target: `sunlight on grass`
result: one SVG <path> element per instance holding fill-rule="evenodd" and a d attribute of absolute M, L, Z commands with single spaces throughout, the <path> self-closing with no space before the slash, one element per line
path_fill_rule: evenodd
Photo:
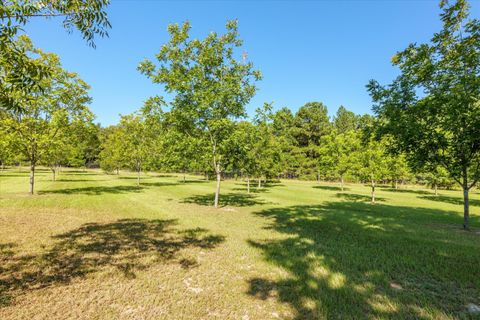
<path fill-rule="evenodd" d="M 263 192 L 246 195 L 241 181 L 224 181 L 222 209 L 213 209 L 210 205 L 214 183 L 191 175 L 184 184 L 177 176 L 143 176 L 140 189 L 129 175 L 105 175 L 97 171 L 63 171 L 56 182 L 49 181 L 47 172 L 39 172 L 38 195 L 27 196 L 27 173 L 13 170 L 0 175 L 0 319 L 44 318 L 175 318 L 179 315 L 186 319 L 210 318 L 289 319 L 369 318 L 374 319 L 399 318 L 454 319 L 467 317 L 465 305 L 479 302 L 480 275 L 479 194 L 472 194 L 472 232 L 461 231 L 461 206 L 454 199 L 461 199 L 460 191 L 441 191 L 439 197 L 431 199 L 431 191 L 405 188 L 399 193 L 385 187 L 378 192 L 379 203 L 371 205 L 368 198 L 369 188 L 359 185 L 347 185 L 347 196 L 339 196 L 335 185 L 296 181 L 284 181 L 280 184 L 265 187 Z"/>

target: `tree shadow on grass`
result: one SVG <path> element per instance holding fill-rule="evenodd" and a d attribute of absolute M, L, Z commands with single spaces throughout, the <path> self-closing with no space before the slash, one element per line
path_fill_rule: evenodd
<path fill-rule="evenodd" d="M 336 197 L 344 199 L 348 201 L 357 202 L 371 202 L 371 196 L 357 194 L 349 193 L 338 193 L 337 192 Z M 375 197 L 375 200 L 378 202 L 385 202 L 386 200 L 385 198 L 381 197 Z"/>
<path fill-rule="evenodd" d="M 457 205 L 463 205 L 463 199 L 464 198 L 439 195 L 435 196 L 436 195 L 431 195 L 427 196 L 422 196 L 418 198 L 434 201 L 447 203 Z M 480 200 L 474 199 L 469 199 L 469 204 L 472 206 L 480 206 Z"/>
<path fill-rule="evenodd" d="M 249 194 L 231 193 L 227 194 L 220 194 L 219 203 L 221 207 L 229 206 L 236 207 L 244 207 L 265 204 L 267 203 L 265 201 L 253 195 Z M 212 206 L 214 203 L 214 194 L 207 194 L 203 195 L 197 195 L 186 198 L 182 200 L 182 203 L 188 203 L 206 206 Z"/>
<path fill-rule="evenodd" d="M 112 194 L 136 193 L 144 191 L 145 188 L 152 187 L 161 187 L 178 185 L 177 183 L 169 182 L 142 182 L 139 186 L 134 185 L 106 186 L 97 186 L 87 187 L 71 188 L 59 189 L 47 190 L 39 191 L 38 194 L 66 194 L 68 195 L 75 194 L 93 195 Z M 93 182 L 98 180 L 85 180 Z M 71 180 L 74 181 L 81 181 L 79 180 Z M 58 181 L 64 181 L 63 179 Z"/>
<path fill-rule="evenodd" d="M 265 227 L 284 235 L 279 239 L 250 240 L 250 244 L 261 251 L 265 260 L 286 271 L 288 276 L 273 279 L 267 276 L 250 278 L 248 294 L 261 299 L 276 299 L 289 305 L 294 312 L 293 319 L 324 319 L 333 318 L 346 319 L 399 318 L 421 319 L 444 318 L 446 314 L 452 318 L 467 317 L 465 305 L 472 302 L 477 303 L 480 292 L 480 247 L 477 236 L 472 233 L 457 233 L 434 228 L 428 223 L 437 222 L 461 225 L 461 218 L 457 213 L 423 208 L 391 206 L 382 204 L 372 205 L 359 202 L 349 202 L 343 201 L 314 206 L 296 206 L 267 209 L 256 214 L 268 218 L 269 224 Z"/>
<path fill-rule="evenodd" d="M 313 188 L 318 189 L 329 191 L 342 191 L 341 187 L 337 186 L 329 186 L 319 185 L 317 186 L 313 186 Z M 347 187 L 344 187 L 344 191 L 347 191 L 351 189 Z"/>
<path fill-rule="evenodd" d="M 51 286 L 67 284 L 74 279 L 103 270 L 107 270 L 124 276 L 128 278 L 135 278 L 137 272 L 160 263 L 178 263 L 184 268 L 199 265 L 192 258 L 184 257 L 181 250 L 191 248 L 213 249 L 225 240 L 224 236 L 211 234 L 205 229 L 200 228 L 183 230 L 179 230 L 175 227 L 177 220 L 162 220 L 123 219 L 115 222 L 102 224 L 96 223 L 89 223 L 68 232 L 54 236 L 54 243 L 51 248 L 42 253 L 29 255 L 23 255 L 15 253 L 13 244 L 0 244 L 0 304 L 5 305 L 12 303 L 12 299 L 21 294 Z"/>
<path fill-rule="evenodd" d="M 261 187 L 259 189 L 258 186 L 258 181 L 252 180 L 250 182 L 250 192 L 253 193 L 266 193 L 270 192 L 271 188 L 277 187 L 281 187 L 285 186 L 285 185 L 279 182 L 272 182 L 262 183 Z M 235 185 L 240 186 L 242 187 L 233 188 L 232 190 L 237 191 L 241 191 L 245 192 L 248 190 L 247 183 L 248 182 L 236 182 Z"/>
<path fill-rule="evenodd" d="M 74 194 L 97 195 L 107 194 L 106 193 L 114 194 L 133 193 L 140 192 L 144 189 L 142 187 L 132 186 L 94 186 L 90 187 L 83 187 L 75 188 L 59 189 L 39 191 L 38 194 L 42 195 L 43 194 L 65 194 L 69 195 Z"/>
<path fill-rule="evenodd" d="M 424 195 L 429 195 L 434 194 L 431 192 L 426 190 L 422 190 L 404 189 L 397 189 L 390 187 L 381 187 L 383 188 L 379 188 L 379 190 L 388 192 L 399 193 L 408 193 Z"/>

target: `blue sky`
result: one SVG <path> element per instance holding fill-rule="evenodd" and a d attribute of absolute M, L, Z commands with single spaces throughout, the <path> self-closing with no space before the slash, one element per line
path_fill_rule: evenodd
<path fill-rule="evenodd" d="M 39 48 L 59 54 L 66 69 L 76 72 L 92 86 L 91 94 L 93 101 L 91 108 L 103 126 L 117 123 L 119 114 L 127 114 L 141 107 L 145 99 L 153 95 L 164 95 L 162 86 L 153 84 L 136 70 L 138 63 L 145 58 L 154 58 L 161 45 L 168 40 L 167 24 L 188 20 L 192 23 L 192 36 L 202 38 L 211 30 L 223 32 L 226 19 L 238 19 L 240 36 L 244 41 L 244 50 L 248 52 L 248 57 L 263 74 L 264 78 L 258 85 L 258 93 L 247 107 L 249 114 L 265 102 L 274 102 L 275 110 L 285 106 L 295 111 L 307 101 L 320 101 L 326 104 L 332 116 L 341 104 L 348 109 L 361 114 L 370 112 L 371 102 L 364 86 L 373 78 L 385 83 L 394 78 L 397 70 L 390 65 L 391 56 L 412 42 L 427 42 L 440 26 L 438 1 L 193 1 L 113 0 L 108 10 L 112 26 L 109 38 L 97 39 L 97 49 L 89 48 L 77 33 L 69 34 L 61 27 L 61 20 L 51 19 L 35 19 L 28 25 L 27 32 Z M 471 11 L 472 17 L 480 18 L 480 2 L 474 1 Z"/>

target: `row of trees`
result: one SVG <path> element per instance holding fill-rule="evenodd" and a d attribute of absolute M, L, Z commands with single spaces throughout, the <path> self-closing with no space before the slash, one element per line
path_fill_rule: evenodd
<path fill-rule="evenodd" d="M 146 60 L 137 66 L 141 73 L 163 88 L 173 99 L 167 104 L 159 97 L 151 97 L 137 113 L 122 117 L 119 125 L 103 130 L 92 124 L 93 115 L 88 111 L 88 86 L 77 76 L 62 69 L 58 57 L 33 48 L 27 37 L 17 35 L 31 17 L 58 15 L 66 17 L 63 25 L 77 28 L 90 44 L 95 34 L 105 35 L 109 25 L 104 9 L 107 0 L 66 1 L 3 1 L 0 6 L 0 100 L 2 137 L 0 143 L 6 147 L 0 153 L 3 163 L 12 159 L 7 150 L 15 150 L 14 155 L 29 161 L 31 168 L 31 190 L 33 194 L 35 167 L 39 162 L 53 167 L 94 158 L 99 154 L 102 167 L 109 171 L 127 167 L 139 172 L 149 169 L 213 173 L 217 181 L 214 204 L 218 206 L 222 176 L 228 171 L 246 176 L 248 188 L 252 177 L 260 181 L 274 177 L 302 177 L 322 179 L 338 179 L 342 185 L 345 178 L 370 183 L 374 202 L 376 185 L 380 180 L 396 184 L 415 173 L 427 172 L 433 185 L 452 179 L 462 187 L 464 195 L 464 229 L 469 225 L 469 190 L 475 186 L 480 176 L 480 20 L 468 19 L 468 2 L 459 0 L 452 4 L 441 0 L 443 29 L 427 44 L 413 44 L 395 55 L 391 62 L 400 69 L 399 75 L 390 85 L 384 86 L 373 80 L 366 86 L 374 102 L 375 117 L 356 115 L 341 107 L 332 122 L 328 117 L 327 108 L 320 102 L 307 103 L 294 114 L 287 107 L 274 112 L 271 103 L 258 109 L 252 121 L 246 121 L 246 106 L 255 94 L 261 74 L 249 61 L 236 59 L 242 44 L 238 34 L 236 21 L 227 21 L 225 34 L 210 33 L 205 39 L 191 39 L 189 22 L 169 25 L 170 40 L 162 46 L 154 61 Z"/>

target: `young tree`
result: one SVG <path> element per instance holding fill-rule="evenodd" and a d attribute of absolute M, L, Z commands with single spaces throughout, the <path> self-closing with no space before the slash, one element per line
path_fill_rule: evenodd
<path fill-rule="evenodd" d="M 120 129 L 119 126 L 112 126 L 105 128 L 101 137 L 100 165 L 101 169 L 108 173 L 115 172 L 118 176 L 119 171 L 122 167 L 123 157 L 124 152 L 123 149 L 123 130 Z"/>
<path fill-rule="evenodd" d="M 30 194 L 34 194 L 35 169 L 37 164 L 41 160 L 49 146 L 55 141 L 61 132 L 69 127 L 72 121 L 83 121 L 90 113 L 86 105 L 91 101 L 87 93 L 89 86 L 75 74 L 62 69 L 59 58 L 53 54 L 48 54 L 33 48 L 27 37 L 21 37 L 17 45 L 36 58 L 38 63 L 48 67 L 51 71 L 50 76 L 42 79 L 40 83 L 42 90 L 31 92 L 28 99 L 23 100 L 21 111 L 12 110 L 4 122 L 11 132 L 15 133 L 15 138 L 16 147 L 30 163 Z"/>
<path fill-rule="evenodd" d="M 320 153 L 320 165 L 325 168 L 328 168 L 329 173 L 339 178 L 341 185 L 341 191 L 344 191 L 344 176 L 355 169 L 358 165 L 359 161 L 359 154 L 361 141 L 357 132 L 352 130 L 347 132 L 339 134 L 335 131 L 328 135 L 322 138 L 322 141 L 319 153 Z"/>
<path fill-rule="evenodd" d="M 464 230 L 469 228 L 469 190 L 474 187 L 480 177 L 480 80 L 480 20 L 468 20 L 468 3 L 464 0 L 459 0 L 450 5 L 447 1 L 442 1 L 440 5 L 443 10 L 441 17 L 443 24 L 442 30 L 434 35 L 429 44 L 412 44 L 403 51 L 396 54 L 392 60 L 393 64 L 399 67 L 400 75 L 388 87 L 383 87 L 373 80 L 369 83 L 368 88 L 375 104 L 374 110 L 380 119 L 383 131 L 394 136 L 398 145 L 398 149 L 405 152 L 409 161 L 422 164 L 428 163 L 443 166 L 449 174 L 463 188 L 464 208 Z"/>
<path fill-rule="evenodd" d="M 377 141 L 372 137 L 364 144 L 363 149 L 360 154 L 360 162 L 361 166 L 358 172 L 361 177 L 365 180 L 370 182 L 371 190 L 371 201 L 373 205 L 376 200 L 375 195 L 376 197 L 375 191 L 377 183 L 385 176 L 387 169 L 385 149 L 385 145 L 383 141 Z"/>
<path fill-rule="evenodd" d="M 167 92 L 175 94 L 171 111 L 184 131 L 188 132 L 193 136 L 202 136 L 209 142 L 212 166 L 217 178 L 214 206 L 218 208 L 221 176 L 227 159 L 230 155 L 224 151 L 229 149 L 225 144 L 232 131 L 234 120 L 245 116 L 245 106 L 255 94 L 256 89 L 254 82 L 260 79 L 260 72 L 254 71 L 252 62 L 243 62 L 235 60 L 235 53 L 242 43 L 238 36 L 236 21 L 228 21 L 226 25 L 227 33 L 220 35 L 213 31 L 203 40 L 189 38 L 190 26 L 189 21 L 180 26 L 176 24 L 169 25 L 170 41 L 161 47 L 160 51 L 157 55 L 159 66 L 148 60 L 140 63 L 139 70 L 155 83 L 163 84 Z"/>

